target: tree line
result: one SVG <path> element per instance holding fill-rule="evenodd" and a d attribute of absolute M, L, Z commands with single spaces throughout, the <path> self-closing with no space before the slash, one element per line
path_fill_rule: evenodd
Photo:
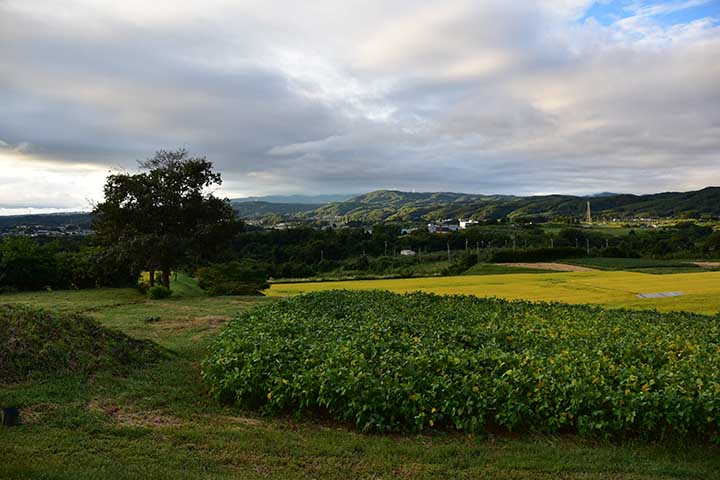
<path fill-rule="evenodd" d="M 509 221 L 489 222 L 464 230 L 439 234 L 421 230 L 404 233 L 399 225 L 379 224 L 371 228 L 260 230 L 247 229 L 236 216 L 228 199 L 217 198 L 211 191 L 221 185 L 221 177 L 205 157 L 193 157 L 184 149 L 172 151 L 159 150 L 152 158 L 140 163 L 138 173 L 118 173 L 108 177 L 104 189 L 104 200 L 93 208 L 95 234 L 82 240 L 50 241 L 25 237 L 9 238 L 0 241 L 0 289 L 87 288 L 136 284 L 141 272 L 148 272 L 149 287 L 153 287 L 157 279 L 165 288 L 169 288 L 171 271 L 185 271 L 192 275 L 198 273 L 202 284 L 216 293 L 247 291 L 246 279 L 252 286 L 251 291 L 261 287 L 268 277 L 283 278 L 307 277 L 339 268 L 372 272 L 380 274 L 422 261 L 436 261 L 449 255 L 456 263 L 466 265 L 479 261 L 527 261 L 534 258 L 548 259 L 585 254 L 610 257 L 709 258 L 720 256 L 720 234 L 711 227 L 686 222 L 667 228 L 632 230 L 627 235 L 617 236 L 569 225 L 552 234 L 539 224 L 513 224 Z M 413 250 L 418 254 L 411 258 L 400 258 L 400 250 Z"/>

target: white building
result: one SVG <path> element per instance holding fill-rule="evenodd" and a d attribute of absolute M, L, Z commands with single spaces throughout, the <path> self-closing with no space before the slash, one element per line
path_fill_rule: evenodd
<path fill-rule="evenodd" d="M 480 224 L 479 223 L 479 222 L 475 220 L 462 220 L 462 218 L 459 222 L 459 228 L 464 230 L 465 229 L 474 225 Z"/>
<path fill-rule="evenodd" d="M 405 249 L 400 251 L 400 255 L 403 256 L 415 256 L 416 254 L 417 253 L 413 250 L 409 249 Z"/>

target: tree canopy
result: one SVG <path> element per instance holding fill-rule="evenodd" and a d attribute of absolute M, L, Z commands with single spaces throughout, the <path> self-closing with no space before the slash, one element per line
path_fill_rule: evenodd
<path fill-rule="evenodd" d="M 109 247 L 114 254 L 124 259 L 135 272 L 149 271 L 152 285 L 155 271 L 162 271 L 163 285 L 169 286 L 170 273 L 173 269 L 198 265 L 214 257 L 241 228 L 229 201 L 212 195 L 211 188 L 220 185 L 222 181 L 219 173 L 213 171 L 213 164 L 204 157 L 192 157 L 186 149 L 172 151 L 162 150 L 156 152 L 153 157 L 140 163 L 141 173 L 122 173 L 109 176 L 104 187 L 104 201 L 96 205 L 94 227 L 99 242 Z"/>

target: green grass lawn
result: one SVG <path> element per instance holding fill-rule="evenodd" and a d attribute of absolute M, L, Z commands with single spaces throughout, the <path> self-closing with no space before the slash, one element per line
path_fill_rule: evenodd
<path fill-rule="evenodd" d="M 396 478 L 599 479 L 720 478 L 720 448 L 707 444 L 633 441 L 620 444 L 568 436 L 546 436 L 529 433 L 480 436 L 476 438 L 442 432 L 426 435 L 365 435 L 321 418 L 263 418 L 254 413 L 216 403 L 208 397 L 199 375 L 199 363 L 210 340 L 233 314 L 274 299 L 259 297 L 205 297 L 189 279 L 181 278 L 172 286 L 178 296 L 151 302 L 131 289 L 44 292 L 0 295 L 0 303 L 26 303 L 68 312 L 84 312 L 106 325 L 123 331 L 134 337 L 152 339 L 171 352 L 166 360 L 120 377 L 100 373 L 87 378 L 80 376 L 60 376 L 18 385 L 0 385 L 0 405 L 15 404 L 21 406 L 24 422 L 21 426 L 0 429 L 0 479 L 183 479 L 276 478 L 385 479 Z M 159 317 L 159 321 L 145 323 L 147 316 Z"/>

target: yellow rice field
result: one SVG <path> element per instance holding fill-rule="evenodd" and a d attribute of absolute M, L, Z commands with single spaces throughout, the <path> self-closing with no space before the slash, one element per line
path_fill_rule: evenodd
<path fill-rule="evenodd" d="M 659 275 L 619 271 L 591 271 L 587 272 L 564 272 L 541 274 L 515 274 L 371 280 L 274 284 L 265 293 L 271 296 L 288 296 L 314 291 L 337 289 L 384 289 L 396 292 L 426 291 L 441 294 L 461 294 L 503 297 L 501 298 L 600 304 L 612 307 L 642 308 L 655 309 L 663 311 L 682 310 L 708 314 L 720 313 L 720 272 L 687 273 Z M 637 294 L 682 291 L 681 297 L 638 299 Z"/>

